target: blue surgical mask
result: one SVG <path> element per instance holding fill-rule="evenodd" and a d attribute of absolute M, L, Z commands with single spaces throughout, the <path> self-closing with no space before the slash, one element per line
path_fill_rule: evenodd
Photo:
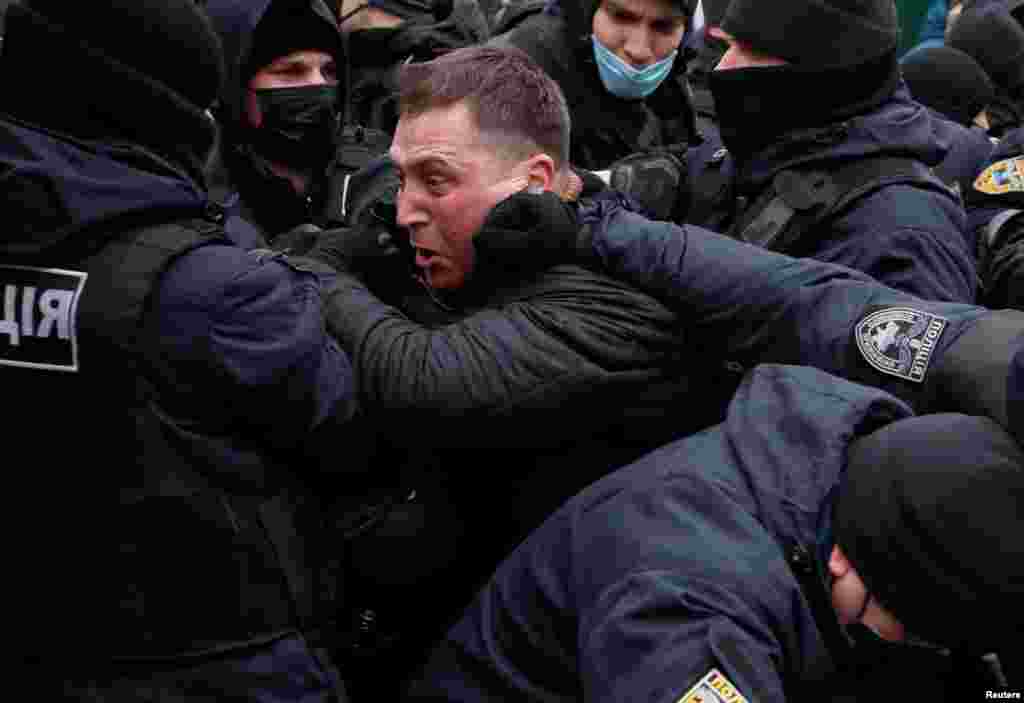
<path fill-rule="evenodd" d="M 596 36 L 591 35 L 595 58 L 603 84 L 610 93 L 624 99 L 642 99 L 653 93 L 669 74 L 679 50 L 673 51 L 667 58 L 641 69 L 637 69 L 621 59 L 613 52 L 599 42 Z"/>

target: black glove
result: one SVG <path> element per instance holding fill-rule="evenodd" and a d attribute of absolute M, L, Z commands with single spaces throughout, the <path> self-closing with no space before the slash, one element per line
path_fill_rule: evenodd
<path fill-rule="evenodd" d="M 350 273 L 365 281 L 374 288 L 386 286 L 388 281 L 397 278 L 407 278 L 408 268 L 402 256 L 401 242 L 385 226 L 357 225 L 352 227 L 338 228 L 323 231 L 315 244 L 305 256 L 325 263 L 338 271 Z"/>
<path fill-rule="evenodd" d="M 542 270 L 558 264 L 584 261 L 592 256 L 589 228 L 578 225 L 576 204 L 565 201 L 552 191 L 533 195 L 522 190 L 505 199 L 493 208 L 473 240 L 476 258 L 474 276 L 486 276 L 500 272 L 525 272 Z"/>
<path fill-rule="evenodd" d="M 313 248 L 323 231 L 319 226 L 307 222 L 272 238 L 269 248 L 273 251 L 282 253 L 292 256 L 304 256 Z"/>
<path fill-rule="evenodd" d="M 655 220 L 682 222 L 688 211 L 690 203 L 686 164 L 683 158 L 667 150 L 661 150 L 630 155 L 614 163 L 610 168 L 609 186 L 628 196 L 642 206 L 645 215 Z"/>

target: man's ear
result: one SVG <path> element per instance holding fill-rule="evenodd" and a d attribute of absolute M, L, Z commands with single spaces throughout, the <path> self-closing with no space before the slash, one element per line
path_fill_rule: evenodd
<path fill-rule="evenodd" d="M 834 545 L 829 558 L 828 565 L 829 571 L 835 579 L 841 578 L 852 569 L 852 565 L 839 546 Z"/>
<path fill-rule="evenodd" d="M 542 190 L 558 190 L 559 185 L 556 181 L 556 169 L 553 159 L 548 155 L 543 153 L 539 153 L 532 156 L 528 159 L 526 164 L 527 168 L 528 188 L 539 188 Z"/>

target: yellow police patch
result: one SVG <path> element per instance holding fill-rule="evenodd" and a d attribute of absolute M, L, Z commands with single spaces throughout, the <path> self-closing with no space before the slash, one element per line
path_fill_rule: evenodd
<path fill-rule="evenodd" d="M 721 672 L 713 668 L 685 694 L 676 703 L 748 703 L 748 701 L 738 690 Z"/>
<path fill-rule="evenodd" d="M 981 192 L 994 195 L 1012 192 L 1024 192 L 1024 155 L 999 161 L 986 168 L 978 177 L 974 183 L 974 188 Z"/>

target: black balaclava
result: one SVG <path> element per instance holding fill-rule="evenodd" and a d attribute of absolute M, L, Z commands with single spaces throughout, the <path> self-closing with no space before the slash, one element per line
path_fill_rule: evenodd
<path fill-rule="evenodd" d="M 201 180 L 202 164 L 214 142 L 214 122 L 205 112 L 217 97 L 225 74 L 222 46 L 206 15 L 190 0 L 107 0 L 87 3 L 62 0 L 28 0 L 8 7 L 0 68 L 4 88 L 0 93 L 0 110 L 31 123 L 81 139 L 111 141 L 120 140 L 148 147 L 188 170 L 191 176 Z M 46 89 L 34 67 L 42 57 L 46 57 L 49 66 L 59 67 L 61 89 Z"/>
<path fill-rule="evenodd" d="M 892 95 L 900 81 L 896 52 L 899 30 L 893 0 L 732 0 L 722 11 L 721 2 L 712 3 L 712 17 L 721 16 L 720 29 L 763 54 L 787 61 L 784 66 L 763 66 L 712 71 L 709 80 L 723 141 L 738 160 L 745 160 L 786 133 L 798 129 L 822 127 L 874 109 Z"/>
<path fill-rule="evenodd" d="M 972 56 L 992 79 L 996 87 L 996 98 L 987 111 L 996 136 L 1020 124 L 1024 119 L 1024 30 L 1010 13 L 1008 7 L 1000 3 L 965 10 L 951 32 L 947 44 Z"/>
<path fill-rule="evenodd" d="M 257 129 L 243 125 L 238 141 L 251 144 L 256 153 L 271 161 L 302 170 L 317 170 L 323 167 L 333 155 L 338 113 L 338 88 L 333 85 L 311 85 L 296 87 L 254 90 L 263 121 Z M 340 56 L 341 38 L 333 17 L 317 11 L 308 1 L 275 0 L 256 26 L 251 49 L 243 76 L 247 85 L 255 73 L 280 58 L 296 51 L 307 50 L 322 50 L 336 59 Z"/>
<path fill-rule="evenodd" d="M 991 79 L 981 66 L 969 55 L 952 47 L 940 46 L 913 50 L 901 60 L 902 74 L 914 99 L 953 121 L 965 126 L 970 126 L 975 118 L 995 97 L 995 89 Z"/>
<path fill-rule="evenodd" d="M 952 414 L 936 414 L 900 420 L 855 441 L 849 448 L 847 468 L 835 508 L 833 527 L 836 542 L 850 560 L 873 597 L 903 624 L 908 633 L 940 646 L 981 654 L 1018 646 L 1024 624 L 1024 454 L 1013 438 L 989 418 Z"/>

